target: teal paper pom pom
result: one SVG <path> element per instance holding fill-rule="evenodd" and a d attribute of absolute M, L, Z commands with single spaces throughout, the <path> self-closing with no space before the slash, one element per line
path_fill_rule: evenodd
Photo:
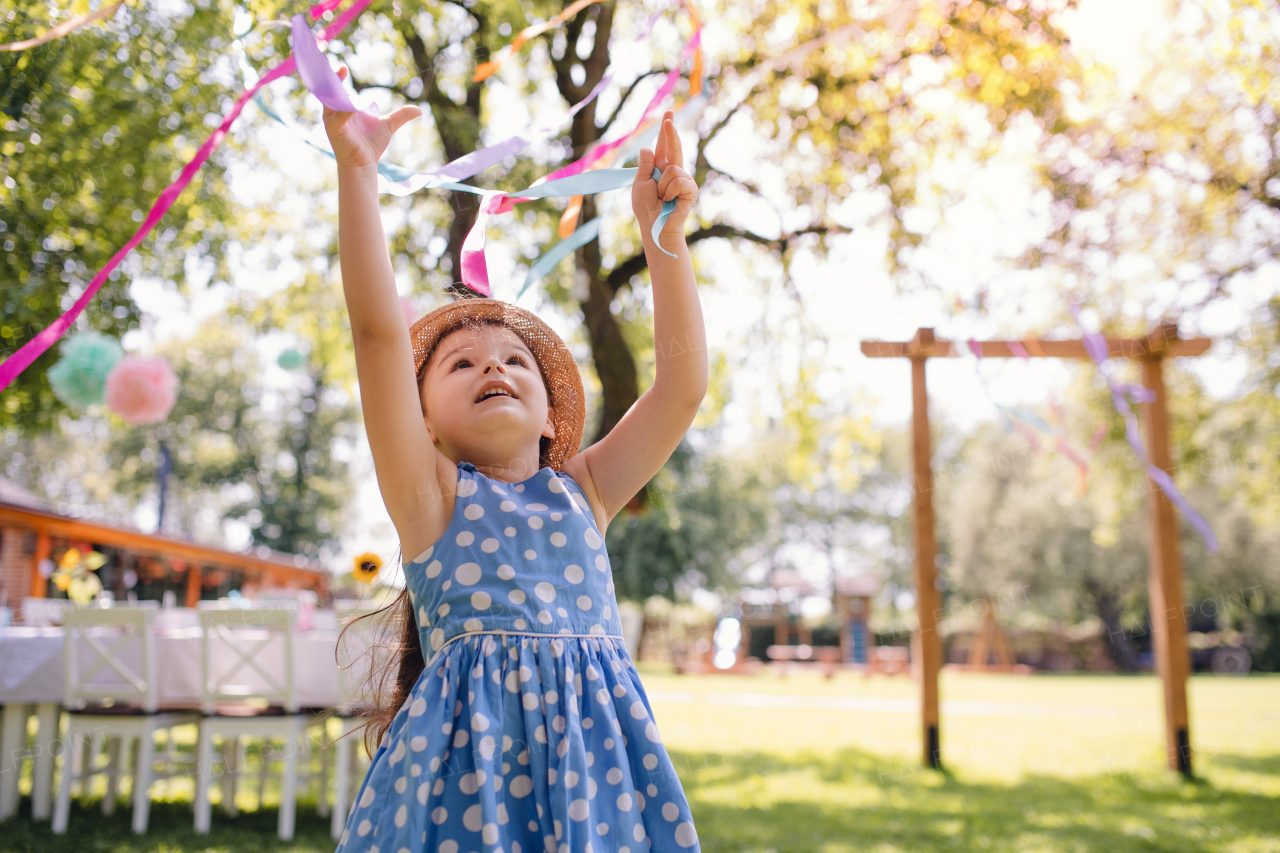
<path fill-rule="evenodd" d="M 107 375 L 124 356 L 121 344 L 115 339 L 95 331 L 90 331 L 77 334 L 68 338 L 62 347 L 60 360 L 46 373 L 55 396 L 69 407 L 82 408 L 103 402 Z"/>
<path fill-rule="evenodd" d="M 277 361 L 278 366 L 286 370 L 293 370 L 303 366 L 306 360 L 304 355 L 295 348 L 288 348 L 279 355 Z"/>

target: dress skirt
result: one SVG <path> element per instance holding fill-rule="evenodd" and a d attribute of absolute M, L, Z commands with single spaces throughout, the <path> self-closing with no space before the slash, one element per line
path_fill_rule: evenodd
<path fill-rule="evenodd" d="M 424 670 L 384 736 L 359 789 L 338 848 L 339 853 L 613 853 L 700 850 L 684 791 L 662 742 L 636 669 L 621 637 L 539 635 L 531 633 L 479 632 L 454 637 Z"/>

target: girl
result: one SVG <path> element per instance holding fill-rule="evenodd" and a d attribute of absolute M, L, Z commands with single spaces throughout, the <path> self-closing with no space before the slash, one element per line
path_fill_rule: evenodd
<path fill-rule="evenodd" d="M 421 111 L 407 105 L 384 117 L 325 109 L 324 122 L 338 162 L 341 271 L 354 342 L 364 416 L 381 494 L 400 537 L 407 585 L 395 606 L 404 626 L 391 707 L 374 711 L 376 748 L 341 837 L 338 851 L 461 853 L 627 853 L 700 849 L 690 810 L 623 638 L 604 536 L 609 521 L 663 465 L 691 423 L 705 394 L 708 372 L 702 314 L 682 226 L 698 194 L 668 111 L 653 150 L 642 149 L 631 195 L 653 281 L 656 380 L 606 438 L 579 453 L 585 413 L 581 379 L 565 343 L 535 315 L 492 299 L 462 299 L 428 314 L 407 328 L 396 292 L 377 202 L 376 164 L 394 132 Z M 659 238 L 674 260 L 654 245 L 650 233 L 664 200 L 678 200 Z"/>

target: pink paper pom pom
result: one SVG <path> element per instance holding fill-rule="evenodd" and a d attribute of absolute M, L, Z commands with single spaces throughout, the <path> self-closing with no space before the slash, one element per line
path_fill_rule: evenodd
<path fill-rule="evenodd" d="M 178 380 L 166 359 L 125 355 L 106 377 L 105 400 L 109 408 L 118 414 L 128 423 L 134 425 L 157 423 L 165 419 L 175 405 Z"/>
<path fill-rule="evenodd" d="M 413 305 L 412 301 L 406 297 L 400 297 L 400 302 L 408 324 L 411 326 L 418 318 L 417 312 Z"/>

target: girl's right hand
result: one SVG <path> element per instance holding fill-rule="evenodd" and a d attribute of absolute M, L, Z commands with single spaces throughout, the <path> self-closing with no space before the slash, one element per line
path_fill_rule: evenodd
<path fill-rule="evenodd" d="M 348 112 L 334 110 L 326 106 L 323 111 L 323 119 L 328 137 L 339 166 L 375 166 L 386 149 L 393 134 L 408 121 L 421 115 L 421 109 L 413 105 L 404 105 L 386 116 L 379 118 L 364 112 Z M 347 66 L 340 66 L 337 72 L 340 80 L 345 80 L 349 73 Z"/>

